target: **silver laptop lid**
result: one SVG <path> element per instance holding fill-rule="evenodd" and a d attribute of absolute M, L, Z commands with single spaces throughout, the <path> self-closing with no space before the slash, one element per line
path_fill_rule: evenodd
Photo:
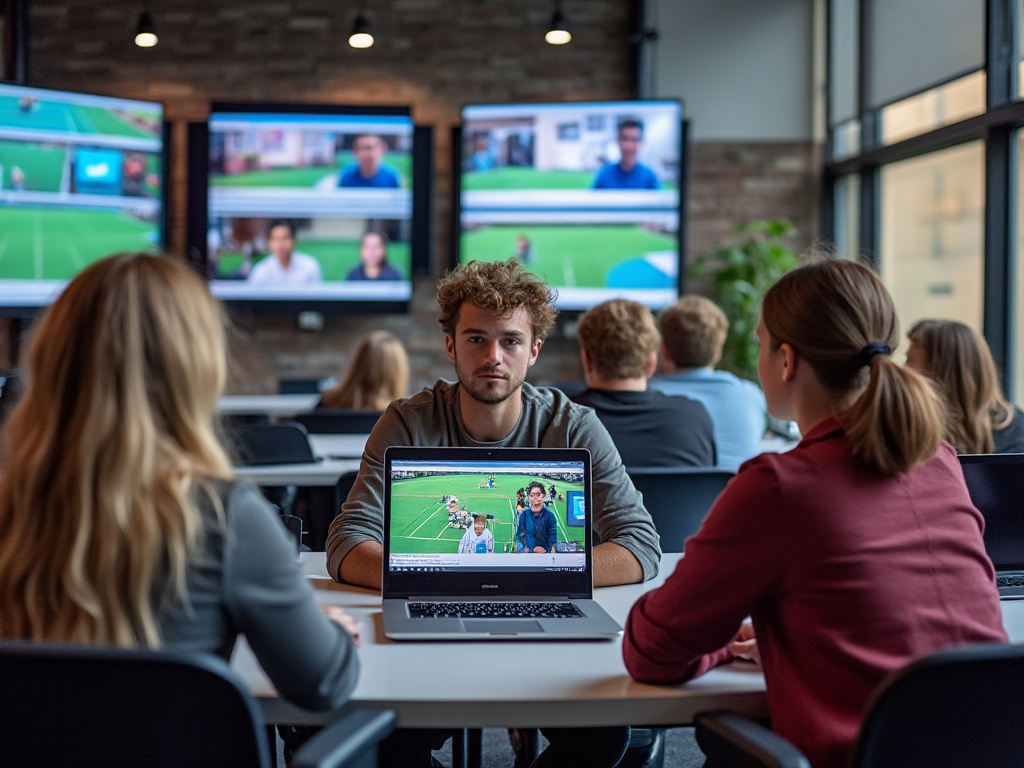
<path fill-rule="evenodd" d="M 384 599 L 427 595 L 439 597 L 554 596 L 582 599 L 592 598 L 592 521 L 591 458 L 586 449 L 392 447 L 385 452 L 384 483 L 384 556 L 382 591 Z M 552 515 L 557 532 L 551 552 L 521 551 L 550 525 Z M 541 482 L 547 492 L 542 510 L 536 514 L 530 510 L 528 492 L 530 482 Z M 482 519 L 489 536 L 473 524 Z"/>

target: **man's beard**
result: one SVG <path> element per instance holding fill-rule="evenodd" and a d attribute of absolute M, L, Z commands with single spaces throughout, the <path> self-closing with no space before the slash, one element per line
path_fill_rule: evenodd
<path fill-rule="evenodd" d="M 525 370 L 519 377 L 515 377 L 511 372 L 502 372 L 506 377 L 503 381 L 504 387 L 497 386 L 498 382 L 488 385 L 475 378 L 480 373 L 494 370 L 486 367 L 482 367 L 468 373 L 460 366 L 456 357 L 455 363 L 457 376 L 461 386 L 470 397 L 478 402 L 489 405 L 495 405 L 500 404 L 519 392 L 525 379 Z"/>

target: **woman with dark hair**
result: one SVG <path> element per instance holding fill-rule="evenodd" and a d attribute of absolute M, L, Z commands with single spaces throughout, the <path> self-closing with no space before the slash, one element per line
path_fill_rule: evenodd
<path fill-rule="evenodd" d="M 763 454 L 745 463 L 711 509 L 700 530 L 686 542 L 686 555 L 663 586 L 645 594 L 630 611 L 622 649 L 628 671 L 643 682 L 674 684 L 692 678 L 737 655 L 760 660 L 765 675 L 772 727 L 804 752 L 815 768 L 839 768 L 846 765 L 866 705 L 883 678 L 917 657 L 951 645 L 1006 641 L 992 565 L 982 544 L 983 519 L 970 500 L 954 449 L 945 442 L 942 401 L 928 379 L 894 362 L 890 355 L 899 342 L 899 326 L 891 297 L 872 270 L 851 261 L 827 260 L 787 272 L 765 295 L 759 331 L 759 375 L 772 416 L 797 422 L 804 439 L 787 454 Z"/>
<path fill-rule="evenodd" d="M 997 368 L 988 345 L 983 337 L 965 324 L 955 321 L 926 319 L 913 324 L 908 334 L 910 344 L 907 354 L 907 366 L 932 378 L 946 397 L 948 412 L 946 436 L 959 453 L 1024 453 L 1024 413 L 1006 400 L 1000 388 Z"/>
<path fill-rule="evenodd" d="M 365 232 L 360 240 L 359 252 L 360 264 L 350 270 L 347 275 L 347 280 L 353 281 L 366 280 L 403 280 L 402 273 L 387 261 L 389 240 L 383 232 L 372 230 Z"/>

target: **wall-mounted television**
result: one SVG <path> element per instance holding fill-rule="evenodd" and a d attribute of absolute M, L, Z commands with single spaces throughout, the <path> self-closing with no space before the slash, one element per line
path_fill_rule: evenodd
<path fill-rule="evenodd" d="M 412 278 L 423 258 L 424 226 L 415 213 L 417 187 L 422 184 L 423 133 L 415 127 L 408 107 L 357 107 L 280 104 L 213 103 L 209 122 L 190 131 L 190 253 L 203 263 L 213 295 L 257 312 L 289 312 L 310 309 L 329 312 L 404 311 L 412 294 Z"/>
<path fill-rule="evenodd" d="M 558 289 L 561 310 L 583 310 L 612 297 L 632 298 L 654 308 L 664 308 L 679 298 L 682 251 L 681 214 L 685 180 L 682 105 L 677 101 L 590 102 L 586 103 L 473 105 L 463 107 L 461 131 L 457 141 L 457 257 L 459 262 L 504 260 L 514 256 Z"/>
<path fill-rule="evenodd" d="M 96 259 L 120 251 L 160 251 L 164 239 L 163 186 L 165 171 L 163 106 L 157 103 L 0 83 L 0 312 L 9 316 L 29 316 L 52 302 L 71 278 Z"/>

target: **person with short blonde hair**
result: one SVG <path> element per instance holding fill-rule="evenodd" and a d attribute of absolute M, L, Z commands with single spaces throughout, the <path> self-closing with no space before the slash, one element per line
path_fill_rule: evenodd
<path fill-rule="evenodd" d="M 761 660 L 773 729 L 796 745 L 816 768 L 847 766 L 864 710 L 883 679 L 916 658 L 948 646 L 1006 641 L 993 567 L 982 541 L 983 520 L 969 496 L 955 451 L 943 439 L 942 402 L 931 381 L 891 359 L 900 337 L 894 302 L 877 275 L 861 263 L 832 259 L 797 267 L 780 278 L 765 295 L 760 326 L 758 371 L 773 416 L 797 421 L 804 439 L 787 453 L 766 453 L 744 464 L 714 504 L 697 533 L 686 542 L 686 555 L 662 587 L 643 594 L 629 612 L 623 642 L 624 663 L 633 677 L 647 683 L 679 684 L 737 656 Z"/>
<path fill-rule="evenodd" d="M 947 438 L 960 453 L 1024 453 L 1024 413 L 1006 400 L 1000 388 L 998 371 L 987 343 L 982 336 L 965 324 L 956 321 L 927 319 L 919 321 L 910 328 L 908 335 L 910 345 L 907 355 L 907 366 L 932 378 L 946 397 L 948 407 Z"/>
<path fill-rule="evenodd" d="M 577 329 L 582 364 L 588 389 L 572 398 L 576 403 L 592 407 L 610 434 L 626 467 L 657 466 L 713 466 L 717 461 L 711 418 L 702 404 L 685 397 L 669 396 L 648 387 L 648 381 L 656 367 L 660 336 L 652 313 L 645 305 L 623 299 L 614 299 L 598 305 L 582 314 Z"/>
<path fill-rule="evenodd" d="M 325 616 L 318 607 L 280 519 L 253 484 L 236 481 L 213 426 L 225 375 L 225 331 L 220 308 L 203 281 L 183 262 L 166 255 L 119 254 L 92 264 L 74 278 L 38 323 L 28 354 L 30 385 L 5 428 L 0 491 L 0 638 L 210 652 L 228 659 L 238 634 L 243 633 L 282 696 L 304 707 L 322 709 L 344 704 L 355 684 L 358 668 L 352 619 L 338 609 Z"/>
<path fill-rule="evenodd" d="M 729 372 L 713 369 L 721 359 L 723 346 L 728 332 L 728 321 L 724 312 L 708 298 L 687 294 L 661 313 L 660 324 L 663 340 L 661 351 L 661 375 L 651 379 L 651 387 L 665 394 L 689 397 L 702 403 L 711 416 L 718 455 L 718 466 L 735 471 L 742 462 L 760 453 L 761 440 L 765 432 L 767 415 L 764 395 L 755 383 L 741 379 Z"/>
<path fill-rule="evenodd" d="M 408 396 L 409 378 L 408 356 L 400 340 L 388 331 L 379 330 L 370 333 L 362 340 L 352 357 L 342 381 L 335 388 L 325 391 L 317 407 L 323 408 L 382 411 L 393 401 Z"/>

